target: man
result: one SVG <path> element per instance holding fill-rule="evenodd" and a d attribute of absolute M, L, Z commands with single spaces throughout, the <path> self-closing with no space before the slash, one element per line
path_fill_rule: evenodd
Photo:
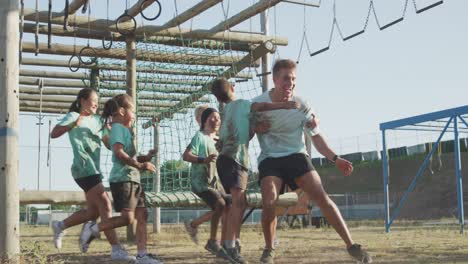
<path fill-rule="evenodd" d="M 308 128 L 313 126 L 307 125 L 314 117 L 311 109 L 306 102 L 293 95 L 296 82 L 296 63 L 291 60 L 278 60 L 273 67 L 273 80 L 275 88 L 255 98 L 252 102 L 278 102 L 295 101 L 302 105 L 301 109 L 280 110 L 258 114 L 258 118 L 268 120 L 270 127 L 267 133 L 257 134 L 262 152 L 259 157 L 259 179 L 261 187 L 263 204 L 262 219 L 262 226 L 266 245 L 261 258 L 261 263 L 274 263 L 275 252 L 273 242 L 276 230 L 275 203 L 278 196 L 286 185 L 293 189 L 301 188 L 320 208 L 325 217 L 344 241 L 350 255 L 364 263 L 372 263 L 371 257 L 358 245 L 354 243 L 344 220 L 334 202 L 329 198 L 322 185 L 320 177 L 307 154 L 302 136 L 304 131 L 311 139 L 315 147 L 321 154 L 334 163 L 345 176 L 349 176 L 353 171 L 352 163 L 336 155 L 330 148 L 318 130 L 318 125 L 313 129 Z"/>

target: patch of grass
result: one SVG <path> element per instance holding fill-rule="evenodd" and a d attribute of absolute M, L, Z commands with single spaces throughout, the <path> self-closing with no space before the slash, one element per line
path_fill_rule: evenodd
<path fill-rule="evenodd" d="M 459 227 L 455 225 L 434 225 L 428 226 L 421 222 L 400 220 L 393 225 L 391 233 L 385 234 L 382 221 L 352 221 L 348 222 L 353 239 L 364 246 L 374 258 L 375 263 L 399 263 L 403 264 L 424 263 L 468 263 L 468 238 L 459 234 Z M 275 263 L 355 263 L 347 254 L 344 244 L 333 228 L 300 228 L 290 229 L 282 227 L 277 234 L 279 244 L 277 250 Z M 26 263 L 69 263 L 73 264 L 82 263 L 117 263 L 110 260 L 110 246 L 104 238 L 93 242 L 87 254 L 80 254 L 77 243 L 80 226 L 69 229 L 63 241 L 63 247 L 60 252 L 53 247 L 52 232 L 48 227 L 30 227 L 24 226 L 21 231 L 22 235 L 21 239 L 23 256 L 28 258 Z M 208 225 L 203 225 L 200 231 L 200 244 L 196 245 L 191 242 L 182 225 L 163 225 L 161 234 L 149 234 L 148 247 L 149 252 L 159 254 L 166 264 L 225 263 L 207 252 L 204 248 L 205 242 L 208 238 Z M 258 263 L 264 244 L 261 227 L 257 225 L 249 225 L 243 227 L 241 236 L 243 245 L 242 254 L 251 263 Z M 117 230 L 122 242 L 131 253 L 136 254 L 135 244 L 125 241 L 125 227 Z M 151 231 L 153 227 L 149 226 L 147 230 Z"/>

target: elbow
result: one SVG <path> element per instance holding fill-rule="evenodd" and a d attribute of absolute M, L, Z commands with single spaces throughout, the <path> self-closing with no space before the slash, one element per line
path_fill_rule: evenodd
<path fill-rule="evenodd" d="M 52 131 L 50 134 L 50 137 L 53 139 L 58 138 L 60 136 L 56 131 Z"/>

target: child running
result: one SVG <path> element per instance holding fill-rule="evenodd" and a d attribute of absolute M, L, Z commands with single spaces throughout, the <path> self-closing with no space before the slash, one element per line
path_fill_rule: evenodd
<path fill-rule="evenodd" d="M 106 125 L 111 119 L 110 146 L 113 153 L 112 159 L 113 163 L 109 179 L 110 187 L 114 201 L 114 207 L 115 211 L 120 212 L 120 216 L 110 218 L 97 224 L 91 224 L 86 226 L 81 233 L 81 241 L 87 241 L 98 236 L 99 232 L 113 229 L 131 224 L 135 219 L 137 222 L 136 239 L 138 252 L 136 257 L 137 263 L 144 264 L 156 264 L 163 263 L 156 256 L 147 252 L 147 218 L 148 214 L 145 204 L 145 193 L 143 187 L 140 183 L 140 170 L 148 170 L 153 172 L 157 169 L 150 161 L 154 154 L 151 150 L 148 155 L 135 157 L 136 153 L 136 149 L 134 143 L 134 136 L 132 132 L 132 126 L 135 120 L 135 107 L 132 102 L 132 98 L 125 94 L 121 94 L 114 97 L 105 103 L 102 116 Z"/>
<path fill-rule="evenodd" d="M 226 209 L 230 202 L 230 198 L 225 192 L 218 177 L 216 166 L 216 160 L 218 153 L 215 147 L 215 139 L 220 126 L 220 116 L 217 110 L 213 108 L 207 108 L 201 113 L 200 124 L 200 130 L 196 132 L 189 145 L 183 154 L 183 160 L 192 163 L 191 176 L 191 181 L 192 191 L 198 195 L 212 210 L 201 217 L 185 224 L 186 228 L 194 242 L 198 243 L 197 231 L 197 227 L 201 224 L 211 219 L 210 237 L 205 246 L 205 249 L 217 256 L 227 258 L 226 253 L 217 239 L 217 231 L 220 219 L 223 215 L 226 216 Z M 224 240 L 225 233 L 226 229 L 223 223 L 221 240 Z"/>
<path fill-rule="evenodd" d="M 292 109 L 300 107 L 297 103 L 293 102 L 269 103 L 253 103 L 247 100 L 241 99 L 236 99 L 233 85 L 227 79 L 221 78 L 214 81 L 211 88 L 219 103 L 225 103 L 224 112 L 224 117 L 220 131 L 220 154 L 217 160 L 217 167 L 219 176 L 226 191 L 232 195 L 232 205 L 229 211 L 226 239 L 224 246 L 232 263 L 248 263 L 240 254 L 238 246 L 236 248 L 236 233 L 239 233 L 242 219 L 246 205 L 245 196 L 245 192 L 247 184 L 249 160 L 248 153 L 248 144 L 252 136 L 249 119 L 252 113 L 259 111 L 266 111 L 280 109 Z"/>
<path fill-rule="evenodd" d="M 68 113 L 54 128 L 51 133 L 51 138 L 57 138 L 68 132 L 69 139 L 72 147 L 74 157 L 71 172 L 75 181 L 85 193 L 86 202 L 87 208 L 74 213 L 63 221 L 56 221 L 52 222 L 52 227 L 54 234 L 54 241 L 56 249 L 61 249 L 62 245 L 62 239 L 67 228 L 81 224 L 91 220 L 94 221 L 100 216 L 103 221 L 112 217 L 111 203 L 102 183 L 102 176 L 100 170 L 100 159 L 101 139 L 107 146 L 109 138 L 106 129 L 102 130 L 103 126 L 100 117 L 96 114 L 98 107 L 98 96 L 96 91 L 90 88 L 83 88 L 78 94 L 76 99 L 71 105 Z M 112 260 L 131 260 L 135 259 L 120 245 L 115 230 L 111 229 L 104 232 L 107 238 L 112 247 L 111 256 Z M 80 250 L 85 253 L 88 248 L 88 244 L 84 243 L 80 243 Z"/>

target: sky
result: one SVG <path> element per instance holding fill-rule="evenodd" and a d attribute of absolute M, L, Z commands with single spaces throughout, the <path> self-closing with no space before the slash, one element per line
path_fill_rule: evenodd
<path fill-rule="evenodd" d="M 468 76 L 466 72 L 468 61 L 468 37 L 466 33 L 468 22 L 468 0 L 446 0 L 443 4 L 417 15 L 413 4 L 410 0 L 403 21 L 382 31 L 378 29 L 373 14 L 369 19 L 365 33 L 343 42 L 335 29 L 329 50 L 313 57 L 308 56 L 305 46 L 298 64 L 296 93 L 312 103 L 320 118 L 321 130 L 336 151 L 343 154 L 356 151 L 373 150 L 380 147 L 379 124 L 387 121 L 460 106 L 468 104 Z M 363 29 L 368 11 L 369 1 L 330 1 L 322 0 L 319 8 L 280 3 L 269 11 L 270 34 L 288 38 L 289 46 L 280 46 L 274 57 L 297 59 L 304 30 L 312 52 L 328 46 L 333 16 L 333 6 L 335 2 L 336 18 L 344 35 L 348 36 Z M 22 115 L 20 119 L 20 189 L 37 189 L 38 135 L 37 116 Z M 52 165 L 51 174 L 52 190 L 79 190 L 71 178 L 69 170 L 72 157 L 68 140 L 66 136 L 52 141 Z M 194 19 L 183 24 L 183 28 L 208 29 L 221 21 L 224 17 L 222 8 L 230 16 L 242 10 L 254 2 L 249 0 L 237 1 L 231 0 L 217 5 Z M 374 1 L 379 23 L 384 24 L 401 17 L 405 1 L 381 1 Z M 48 119 L 52 120 L 52 126 L 56 124 L 58 117 L 44 118 L 45 124 L 41 130 L 40 189 L 48 189 L 47 145 Z M 163 1 L 162 16 L 152 24 L 160 25 L 176 15 L 175 2 L 179 13 L 194 5 L 197 1 L 186 0 L 182 1 Z M 408 135 L 393 134 L 390 144 L 417 144 L 426 139 L 415 133 Z M 257 16 L 235 27 L 234 30 L 260 31 L 260 20 Z M 92 0 L 92 16 L 106 18 L 106 1 Z M 116 18 L 125 8 L 125 1 L 112 1 L 109 17 Z M 73 44 L 73 40 L 54 36 L 53 43 Z M 437 1 L 417 0 L 416 5 L 421 8 Z M 25 34 L 25 40 L 33 41 L 33 34 Z M 46 1 L 41 1 L 40 9 L 47 10 Z M 63 8 L 62 3 L 52 8 L 58 12 Z M 85 45 L 87 40 L 79 39 L 76 44 Z M 33 2 L 27 1 L 26 6 L 34 9 Z M 91 45 L 99 46 L 101 41 L 91 41 Z M 46 36 L 41 36 L 41 41 L 46 41 Z M 136 1 L 128 1 L 129 6 Z M 55 57 L 47 55 L 41 58 Z M 142 21 L 138 16 L 137 23 Z"/>

